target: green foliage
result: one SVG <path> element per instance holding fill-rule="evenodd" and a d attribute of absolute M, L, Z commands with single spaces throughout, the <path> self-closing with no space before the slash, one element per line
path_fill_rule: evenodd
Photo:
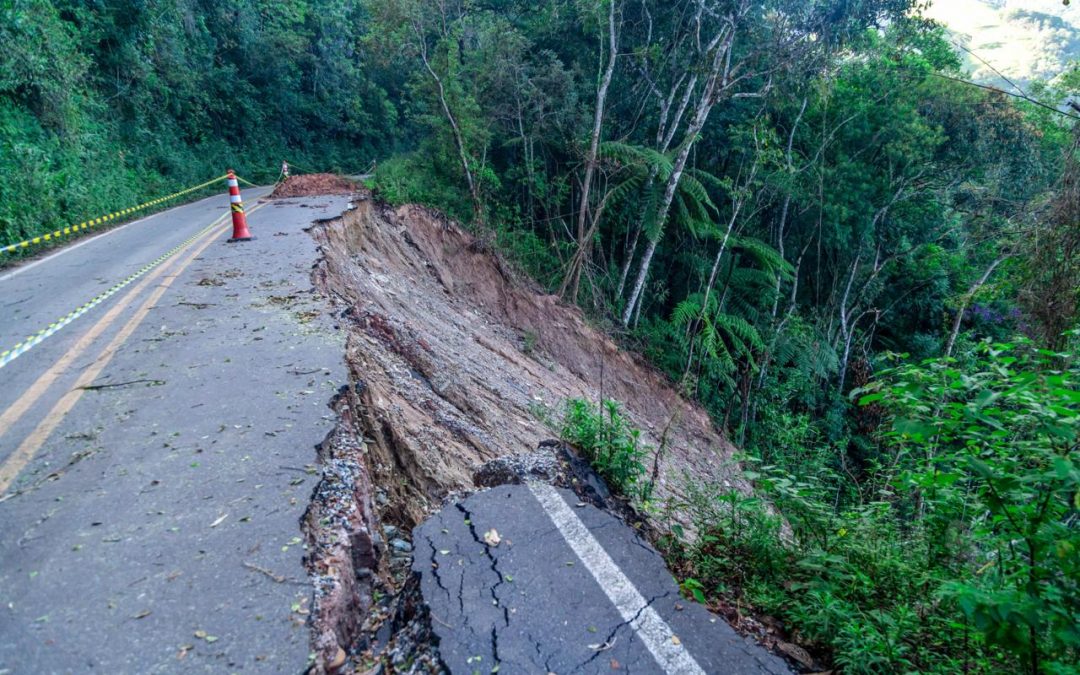
<path fill-rule="evenodd" d="M 907 505 L 933 534 L 931 557 L 964 559 L 979 570 L 975 578 L 961 578 L 944 585 L 943 595 L 960 605 L 968 619 L 993 643 L 1025 657 L 1032 671 L 1055 670 L 1080 658 L 1080 529 L 1075 522 L 1080 505 L 1080 471 L 1076 452 L 1080 444 L 1080 361 L 1072 354 L 1035 349 L 1029 341 L 981 345 L 973 362 L 962 370 L 951 360 L 932 360 L 900 366 L 884 374 L 883 382 L 867 389 L 860 399 L 863 404 L 878 402 L 892 412 L 895 421 L 889 439 L 897 465 L 905 469 L 896 476 L 895 486 L 910 498 Z M 961 534 L 976 545 L 954 543 Z M 958 521 L 958 513 L 972 514 Z"/>
<path fill-rule="evenodd" d="M 273 180 L 283 158 L 311 167 L 360 169 L 393 140 L 398 114 L 354 47 L 365 26 L 362 11 L 343 0 L 306 0 L 288 5 L 264 0 L 242 0 L 226 8 L 179 0 L 144 3 L 112 2 L 93 7 L 64 0 L 21 0 L 0 5 L 0 162 L 6 173 L 0 185 L 0 244 L 16 241 L 199 183 L 231 167 L 251 180 Z"/>
<path fill-rule="evenodd" d="M 1075 455 L 1080 437 L 1080 363 L 1074 355 L 1040 351 L 1024 341 L 1008 344 L 982 343 L 974 360 L 962 371 L 951 358 L 900 364 L 857 393 L 863 406 L 880 406 L 889 419 L 873 469 L 851 494 L 841 489 L 850 478 L 810 460 L 796 470 L 750 460 L 759 498 L 709 486 L 690 486 L 686 507 L 699 534 L 691 543 L 675 541 L 672 548 L 684 559 L 691 591 L 740 597 L 763 610 L 781 616 L 808 643 L 846 672 L 1073 672 L 1080 653 L 1080 526 L 1080 474 Z"/>
<path fill-rule="evenodd" d="M 643 503 L 650 499 L 653 485 L 646 478 L 646 469 L 643 463 L 651 448 L 642 444 L 640 431 L 630 426 L 615 401 L 606 400 L 598 407 L 583 399 L 568 399 L 565 405 L 562 438 L 578 449 L 615 491 Z"/>
<path fill-rule="evenodd" d="M 549 291 L 560 288 L 566 271 L 581 262 L 580 302 L 598 323 L 622 316 L 648 243 L 656 242 L 639 309 L 623 337 L 706 407 L 721 428 L 760 460 L 753 499 L 713 486 L 696 486 L 687 505 L 698 535 L 673 547 L 686 565 L 684 592 L 694 597 L 737 595 L 780 617 L 834 666 L 849 672 L 1068 671 L 1076 657 L 1076 529 L 1074 360 L 1022 346 L 980 347 L 980 341 L 1030 334 L 1061 352 L 1076 344 L 1077 272 L 1077 136 L 1071 122 L 1052 110 L 957 82 L 961 62 L 943 29 L 917 17 L 912 0 L 827 0 L 580 2 L 369 0 L 239 0 L 226 7 L 184 0 L 82 4 L 64 0 L 18 0 L 0 6 L 0 245 L 203 181 L 230 165 L 250 179 L 273 178 L 280 161 L 357 170 L 382 154 L 371 186 L 390 203 L 422 202 L 476 228 L 482 242 Z M 569 401 L 563 430 L 615 488 L 643 502 L 649 498 L 645 448 L 613 402 Z M 735 32 L 731 79 L 700 132 L 688 135 L 712 57 L 697 48 L 721 19 Z M 616 7 L 620 50 L 604 109 L 594 110 L 608 45 L 606 8 Z M 599 153 L 585 210 L 579 211 L 595 113 L 600 112 Z M 1046 101 L 1066 101 L 1078 79 L 1073 72 L 1055 83 L 1033 83 L 1029 90 Z M 888 351 L 911 353 L 920 361 L 874 375 Z M 690 159 L 667 193 L 683 150 Z M 859 407 L 847 395 L 853 388 L 869 399 Z M 949 344 L 956 361 L 922 360 L 942 355 Z"/>
<path fill-rule="evenodd" d="M 458 185 L 446 176 L 439 175 L 431 164 L 421 160 L 418 153 L 399 155 L 377 165 L 374 180 L 374 188 L 379 197 L 394 205 L 414 203 L 430 206 L 441 210 L 451 217 L 466 223 L 470 217 L 471 211 L 467 193 Z"/>
<path fill-rule="evenodd" d="M 732 386 L 730 376 L 737 368 L 736 359 L 744 359 L 752 365 L 754 351 L 764 347 L 760 335 L 754 326 L 740 316 L 719 311 L 715 296 L 710 296 L 707 306 L 703 306 L 704 298 L 701 294 L 694 294 L 675 307 L 672 317 L 673 327 L 686 329 L 690 337 L 684 338 L 687 350 L 695 350 L 704 357 L 709 372 Z"/>

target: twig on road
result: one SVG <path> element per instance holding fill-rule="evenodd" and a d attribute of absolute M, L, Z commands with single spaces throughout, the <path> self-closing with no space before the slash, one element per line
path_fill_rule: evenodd
<path fill-rule="evenodd" d="M 248 562 L 243 562 L 244 567 L 261 573 L 268 577 L 276 583 L 283 583 L 287 580 L 285 576 L 278 575 L 267 569 Z"/>
<path fill-rule="evenodd" d="M 77 388 L 87 391 L 121 387 L 134 384 L 145 383 L 151 386 L 163 386 L 167 382 L 163 380 L 151 379 L 138 379 L 136 380 L 128 381 L 124 382 L 94 385 L 87 385 Z"/>

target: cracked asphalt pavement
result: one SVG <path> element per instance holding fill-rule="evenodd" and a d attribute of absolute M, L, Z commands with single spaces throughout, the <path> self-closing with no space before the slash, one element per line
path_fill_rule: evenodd
<path fill-rule="evenodd" d="M 311 598 L 299 521 L 318 478 L 315 447 L 335 424 L 327 403 L 344 380 L 343 339 L 309 276 L 318 248 L 306 229 L 315 219 L 339 216 L 348 198 L 316 197 L 271 202 L 255 210 L 262 189 L 244 191 L 255 241 L 229 245 L 228 199 L 225 193 L 161 213 L 0 275 L 0 343 L 5 349 L 215 222 L 221 223 L 162 267 L 162 275 L 134 284 L 0 370 L 0 483 L 0 575 L 0 674 L 47 673 L 302 672 L 309 662 L 308 612 Z"/>
<path fill-rule="evenodd" d="M 428 605 L 443 662 L 454 673 L 680 673 L 791 673 L 783 660 L 738 634 L 721 618 L 682 596 L 659 553 L 616 516 L 579 501 L 572 492 L 538 484 L 502 486 L 478 492 L 441 510 L 414 530 L 414 571 L 421 575 L 421 590 Z"/>

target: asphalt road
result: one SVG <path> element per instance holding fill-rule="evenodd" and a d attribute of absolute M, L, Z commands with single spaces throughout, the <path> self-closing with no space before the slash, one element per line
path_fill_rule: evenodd
<path fill-rule="evenodd" d="M 348 206 L 344 197 L 303 198 L 256 204 L 264 190 L 247 190 L 249 221 L 255 241 L 229 245 L 228 203 L 224 195 L 182 206 L 78 243 L 35 262 L 0 272 L 0 350 L 6 350 L 157 260 L 157 265 L 0 369 L 0 673 L 300 673 L 309 663 L 308 609 L 312 593 L 302 561 L 304 546 L 299 522 L 318 476 L 315 449 L 335 423 L 327 404 L 345 379 L 343 337 L 309 279 L 317 248 L 304 229 L 315 219 L 336 216 Z M 492 488 L 450 505 L 414 531 L 414 560 L 445 664 L 455 673 L 788 673 L 785 663 L 738 635 L 704 608 L 683 599 L 659 555 L 618 519 L 544 483 Z"/>
<path fill-rule="evenodd" d="M 430 608 L 434 633 L 438 636 L 441 657 L 453 673 L 531 673 L 567 675 L 582 673 L 665 673 L 670 675 L 791 673 L 783 661 L 740 635 L 702 606 L 682 598 L 660 555 L 617 517 L 579 501 L 572 492 L 541 483 L 494 487 L 446 507 L 414 531 L 414 571 L 421 575 L 421 591 Z"/>
<path fill-rule="evenodd" d="M 254 242 L 229 244 L 228 202 L 225 194 L 173 209 L 70 246 L 39 261 L 0 272 L 0 350 L 8 349 L 219 221 L 200 238 L 0 369 L 0 673 L 302 672 L 308 661 L 307 605 L 310 601 L 299 523 L 317 476 L 314 448 L 334 425 L 327 403 L 344 378 L 342 340 L 309 282 L 316 246 L 304 229 L 315 219 L 338 215 L 346 206 L 345 198 L 304 198 L 254 207 L 263 190 L 244 190 Z"/>

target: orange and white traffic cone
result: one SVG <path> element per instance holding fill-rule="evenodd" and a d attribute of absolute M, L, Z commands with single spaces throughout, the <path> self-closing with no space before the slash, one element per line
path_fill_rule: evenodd
<path fill-rule="evenodd" d="M 227 173 L 227 181 L 229 192 L 233 226 L 233 234 L 227 243 L 250 241 L 252 237 L 247 225 L 244 209 L 240 193 L 238 181 L 233 170 L 229 169 Z"/>

